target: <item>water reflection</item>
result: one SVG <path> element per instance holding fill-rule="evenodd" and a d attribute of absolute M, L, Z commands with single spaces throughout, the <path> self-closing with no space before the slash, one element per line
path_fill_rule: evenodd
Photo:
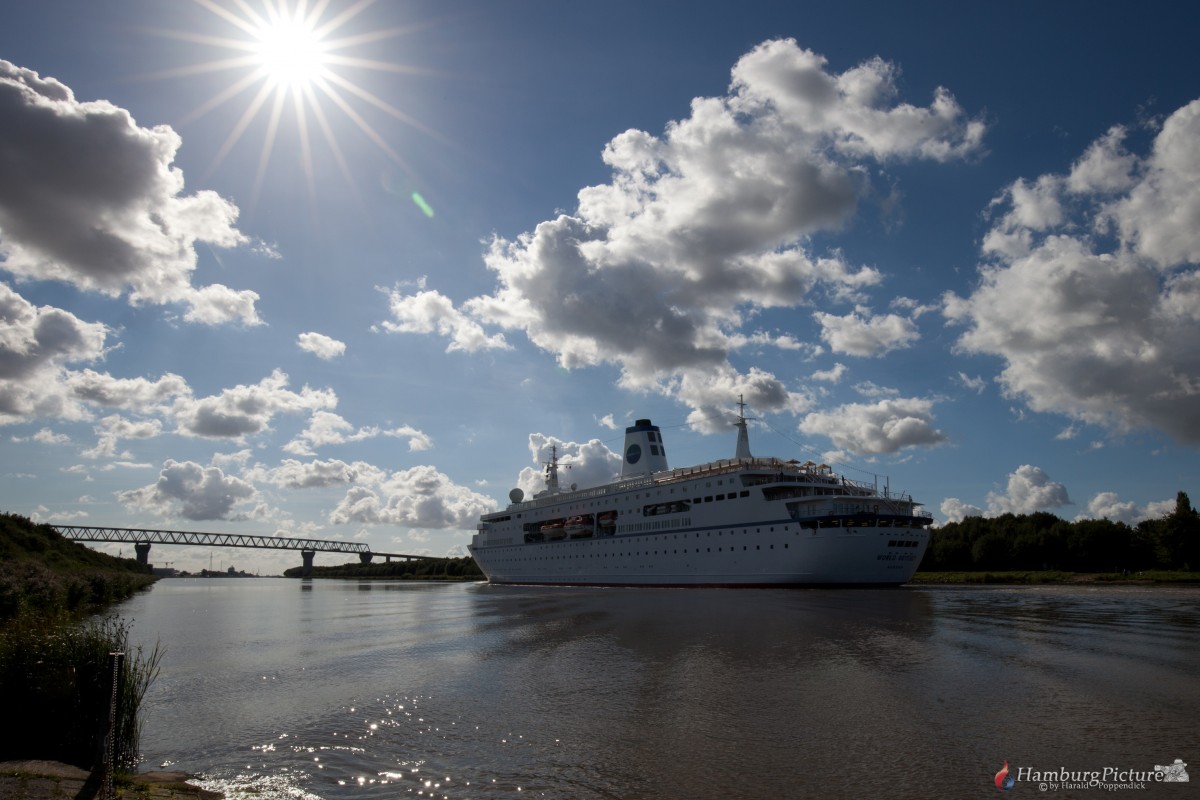
<path fill-rule="evenodd" d="M 1200 694 L 1193 679 L 1200 592 L 1051 589 L 964 589 L 851 591 L 605 590 L 316 580 L 298 590 L 282 581 L 244 588 L 231 581 L 198 591 L 168 580 L 125 607 L 138 635 L 168 646 L 163 675 L 151 691 L 146 739 L 148 760 L 207 774 L 216 785 L 265 798 L 394 796 L 587 798 L 953 796 L 984 794 L 1001 763 L 1052 768 L 1144 767 L 1193 753 Z"/>

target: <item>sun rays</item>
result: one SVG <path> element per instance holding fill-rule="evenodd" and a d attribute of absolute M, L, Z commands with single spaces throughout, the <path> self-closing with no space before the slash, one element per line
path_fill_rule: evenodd
<path fill-rule="evenodd" d="M 254 123 L 266 114 L 253 185 L 252 204 L 258 199 L 282 127 L 293 119 L 300 150 L 301 167 L 310 198 L 317 196 L 313 138 L 319 134 L 339 172 L 352 187 L 354 182 L 338 129 L 339 116 L 347 119 L 405 173 L 412 175 L 408 163 L 368 119 L 368 109 L 380 112 L 429 135 L 437 134 L 367 88 L 359 76 L 361 71 L 417 73 L 417 69 L 389 61 L 366 57 L 361 53 L 366 46 L 413 32 L 412 27 L 391 27 L 354 33 L 352 24 L 375 0 L 339 4 L 330 0 L 260 0 L 192 0 L 235 31 L 227 35 L 175 30 L 160 31 L 162 35 L 218 49 L 224 56 L 158 73 L 157 77 L 178 77 L 227 72 L 233 74 L 232 81 L 193 109 L 180 123 L 185 125 L 239 99 L 245 104 L 213 158 L 207 173 L 213 173 L 243 139 Z"/>

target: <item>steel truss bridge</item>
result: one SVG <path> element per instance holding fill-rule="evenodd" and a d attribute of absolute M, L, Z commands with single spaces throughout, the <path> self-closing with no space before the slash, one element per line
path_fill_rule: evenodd
<path fill-rule="evenodd" d="M 431 556 L 389 553 L 373 553 L 366 543 L 298 538 L 143 529 L 63 525 L 52 525 L 54 529 L 66 538 L 76 541 L 107 542 L 121 542 L 134 544 L 138 562 L 148 566 L 151 544 L 161 544 L 268 549 L 297 550 L 301 553 L 305 576 L 311 573 L 313 558 L 317 552 L 357 553 L 362 564 L 370 563 L 373 557 L 382 555 L 389 563 L 392 559 L 421 560 L 436 558 Z"/>

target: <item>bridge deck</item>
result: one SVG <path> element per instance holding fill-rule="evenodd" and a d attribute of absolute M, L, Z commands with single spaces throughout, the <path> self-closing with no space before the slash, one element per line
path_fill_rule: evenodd
<path fill-rule="evenodd" d="M 67 538 L 77 541 L 110 542 L 122 542 L 138 544 L 165 544 L 218 546 L 307 551 L 340 552 L 391 558 L 416 559 L 431 559 L 435 556 L 373 552 L 365 543 L 343 541 L 217 533 L 191 532 L 138 528 L 122 528 L 66 525 L 52 525 L 54 529 Z"/>

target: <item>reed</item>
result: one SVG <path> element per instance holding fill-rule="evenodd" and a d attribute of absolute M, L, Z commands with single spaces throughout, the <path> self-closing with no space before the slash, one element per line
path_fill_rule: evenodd
<path fill-rule="evenodd" d="M 163 652 L 157 644 L 151 649 L 130 646 L 128 622 L 113 615 L 74 624 L 59 617 L 23 615 L 0 629 L 0 693 L 8 721 L 0 729 L 0 760 L 39 759 L 60 761 L 91 770 L 102 764 L 113 682 L 110 653 L 125 652 L 124 676 L 118 687 L 116 722 L 113 739 L 114 767 L 133 772 L 139 762 L 141 726 L 138 711 L 150 685 L 158 673 Z"/>

